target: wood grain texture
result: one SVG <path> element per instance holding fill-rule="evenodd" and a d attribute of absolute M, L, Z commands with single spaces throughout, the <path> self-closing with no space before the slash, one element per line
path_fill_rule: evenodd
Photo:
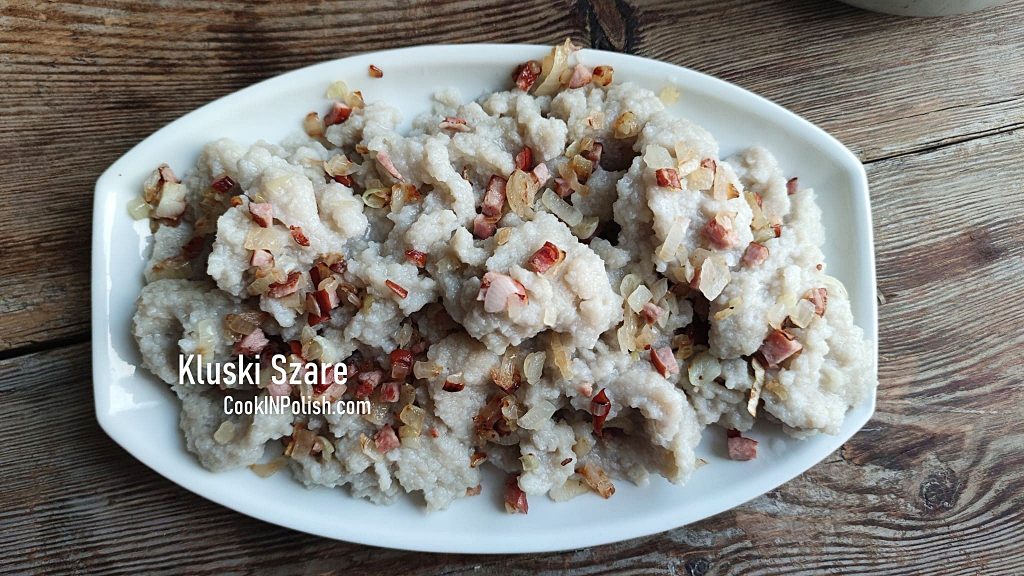
<path fill-rule="evenodd" d="M 79 2 L 39 2 L 8 0 L 0 11 L 0 169 L 4 175 L 0 256 L 6 264 L 0 283 L 0 350 L 28 347 L 54 339 L 85 340 L 88 324 L 88 286 L 86 273 L 92 186 L 102 170 L 146 135 L 194 108 L 257 81 L 309 64 L 365 51 L 425 43 L 458 42 L 513 42 L 552 43 L 568 35 L 580 44 L 635 53 L 688 66 L 727 79 L 774 100 L 830 130 L 867 161 L 931 148 L 1024 125 L 1024 0 L 974 16 L 918 20 L 876 15 L 824 0 L 650 2 L 646 1 L 403 2 L 389 8 L 380 3 L 325 3 L 163 2 L 155 4 L 94 0 Z M 40 264 L 37 254 L 61 254 Z"/>
<path fill-rule="evenodd" d="M 162 2 L 145 5 L 113 1 L 41 2 L 14 0 L 0 6 L 0 349 L 0 573 L 411 574 L 1017 574 L 1024 573 L 1024 222 L 1024 16 L 1024 1 L 973 16 L 920 20 L 885 17 L 822 0 L 652 2 L 627 0 L 563 2 L 322 3 Z M 108 164 L 155 129 L 197 106 L 261 79 L 311 63 L 370 50 L 433 42 L 554 42 L 567 35 L 585 45 L 640 54 L 694 67 L 763 94 L 830 130 L 866 160 L 872 189 L 882 333 L 878 412 L 870 424 L 831 457 L 781 488 L 712 519 L 656 536 L 572 552 L 511 557 L 413 554 L 327 541 L 248 519 L 182 490 L 135 461 L 100 431 L 93 414 L 88 343 L 88 244 L 93 182 Z M 57 405 L 59 421 L 45 415 Z"/>
<path fill-rule="evenodd" d="M 741 85 L 802 115 L 829 131 L 866 161 L 921 150 L 1024 126 L 1024 26 L 1020 2 L 977 15 L 935 19 L 898 18 L 859 10 L 837 2 L 793 1 L 782 11 L 775 4 L 751 2 L 739 6 L 712 1 L 688 3 L 685 11 L 678 3 L 668 0 L 638 7 L 638 40 L 634 49 L 644 55 L 690 67 Z"/>
<path fill-rule="evenodd" d="M 48 572 L 118 573 L 287 574 L 299 563 L 307 574 L 343 569 L 346 574 L 560 574 L 570 570 L 579 574 L 1014 574 L 1024 568 L 1024 392 L 1024 298 L 1024 233 L 1014 224 L 1024 218 L 1024 190 L 1015 182 L 1014 151 L 1024 146 L 1024 136 L 1015 132 L 870 165 L 874 193 L 880 288 L 887 301 L 881 308 L 881 384 L 876 418 L 839 451 L 797 479 L 745 505 L 702 522 L 656 536 L 562 554 L 536 554 L 519 557 L 414 554 L 331 542 L 265 524 L 226 510 L 178 488 L 138 463 L 103 435 L 93 418 L 87 344 L 16 357 L 0 363 L 0 452 L 5 489 L 0 492 L 0 570 L 17 564 Z M 960 164 L 982 151 L 990 156 L 996 177 L 987 189 L 962 180 L 939 199 L 914 190 L 931 190 L 960 173 Z M 60 406 L 60 428 L 40 433 L 40 409 Z"/>

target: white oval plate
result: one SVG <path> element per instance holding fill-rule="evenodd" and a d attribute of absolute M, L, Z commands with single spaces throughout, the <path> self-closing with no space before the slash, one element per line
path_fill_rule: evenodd
<path fill-rule="evenodd" d="M 259 138 L 274 142 L 297 130 L 305 113 L 326 108 L 325 89 L 336 78 L 362 90 L 368 100 L 387 100 L 403 109 L 406 122 L 428 107 L 433 91 L 455 85 L 467 100 L 498 89 L 508 89 L 515 64 L 544 56 L 549 48 L 523 45 L 428 46 L 367 54 L 319 64 L 269 79 L 209 104 L 173 122 L 140 143 L 111 166 L 97 182 L 94 211 L 92 269 L 93 368 L 96 411 L 101 427 L 132 455 L 168 479 L 212 501 L 264 521 L 338 540 L 411 550 L 468 553 L 513 553 L 575 549 L 656 533 L 712 516 L 764 493 L 797 476 L 834 451 L 866 423 L 874 410 L 874 395 L 849 413 L 839 435 L 797 441 L 768 426 L 758 426 L 750 435 L 761 442 L 757 460 L 737 463 L 725 458 L 725 433 L 713 428 L 705 435 L 697 453 L 709 462 L 684 486 L 674 486 L 659 478 L 642 488 L 620 480 L 616 494 L 606 502 L 592 493 L 558 505 L 542 497 L 532 498 L 529 515 L 508 515 L 502 508 L 499 483 L 490 478 L 481 497 L 461 499 L 444 512 L 428 513 L 410 497 L 390 506 L 377 506 L 335 489 L 307 489 L 284 472 L 263 480 L 247 469 L 215 474 L 203 469 L 185 447 L 178 425 L 178 403 L 166 385 L 139 367 L 139 354 L 129 331 L 150 236 L 147 223 L 131 221 L 125 208 L 153 167 L 165 161 L 180 172 L 193 165 L 204 143 L 224 135 L 249 144 Z M 848 149 L 817 127 L 781 107 L 729 83 L 678 66 L 626 55 L 583 49 L 584 62 L 614 66 L 616 82 L 631 80 L 656 91 L 671 83 L 682 92 L 675 110 L 708 129 L 720 142 L 723 157 L 749 145 L 762 144 L 775 153 L 784 169 L 817 190 L 828 238 L 825 248 L 829 271 L 847 284 L 855 317 L 869 338 L 877 342 L 875 275 L 867 179 L 861 164 Z M 384 71 L 383 79 L 369 79 L 367 69 L 372 62 Z"/>

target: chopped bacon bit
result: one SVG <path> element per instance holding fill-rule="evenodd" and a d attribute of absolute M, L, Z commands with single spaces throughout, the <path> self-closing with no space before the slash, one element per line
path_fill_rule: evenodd
<path fill-rule="evenodd" d="M 590 83 L 592 78 L 592 72 L 581 64 L 577 64 L 573 70 L 568 82 L 568 87 L 571 89 L 579 88 Z"/>
<path fill-rule="evenodd" d="M 403 299 L 407 297 L 408 292 L 405 288 L 389 279 L 385 281 L 385 285 L 395 294 L 399 297 Z"/>
<path fill-rule="evenodd" d="M 439 430 L 435 427 L 430 427 L 428 430 L 428 434 L 433 438 L 437 438 L 441 435 L 440 434 Z"/>
<path fill-rule="evenodd" d="M 656 170 L 655 174 L 658 186 L 667 187 L 674 189 L 681 190 L 682 188 L 677 170 L 672 168 L 661 168 Z"/>
<path fill-rule="evenodd" d="M 405 251 L 405 256 L 407 261 L 414 264 L 417 268 L 422 268 L 426 265 L 427 254 L 423 252 L 414 249 L 410 249 Z"/>
<path fill-rule="evenodd" d="M 541 162 L 536 165 L 530 173 L 537 182 L 537 186 L 543 186 L 547 182 L 551 174 L 545 163 Z"/>
<path fill-rule="evenodd" d="M 482 200 L 482 206 L 481 210 L 484 216 L 499 217 L 506 201 L 506 191 L 507 181 L 503 178 L 496 175 L 492 175 L 489 180 Z"/>
<path fill-rule="evenodd" d="M 390 424 L 386 424 L 374 435 L 374 442 L 378 451 L 385 453 L 400 446 L 400 442 L 394 430 Z"/>
<path fill-rule="evenodd" d="M 646 302 L 641 309 L 641 314 L 646 324 L 651 325 L 657 322 L 664 312 L 663 309 L 652 302 Z"/>
<path fill-rule="evenodd" d="M 483 485 L 479 484 L 474 487 L 466 488 L 466 493 L 464 494 L 468 497 L 475 496 L 481 494 L 482 490 L 482 486 Z"/>
<path fill-rule="evenodd" d="M 463 380 L 454 381 L 446 378 L 445 382 L 442 386 L 442 389 L 447 392 L 458 392 L 464 390 L 465 384 Z"/>
<path fill-rule="evenodd" d="M 378 163 L 386 172 L 399 181 L 405 181 L 394 165 L 387 152 L 382 150 L 382 151 L 377 152 L 376 159 Z"/>
<path fill-rule="evenodd" d="M 515 164 L 516 168 L 525 172 L 528 172 L 532 170 L 534 166 L 533 161 L 533 153 L 531 147 L 524 147 L 515 157 Z"/>
<path fill-rule="evenodd" d="M 545 242 L 543 246 L 534 253 L 527 261 L 526 267 L 538 273 L 543 274 L 553 266 L 565 259 L 566 253 L 551 242 Z"/>
<path fill-rule="evenodd" d="M 603 438 L 603 426 L 611 408 L 611 403 L 606 393 L 606 389 L 602 389 L 591 399 L 590 410 L 593 417 L 593 427 L 596 437 Z"/>
<path fill-rule="evenodd" d="M 595 142 L 592 146 L 590 150 L 585 150 L 580 152 L 580 155 L 584 158 L 592 162 L 596 170 L 599 165 L 603 150 L 603 145 L 599 142 Z"/>
<path fill-rule="evenodd" d="M 390 353 L 391 369 L 391 375 L 394 380 L 404 381 L 412 370 L 413 358 L 413 353 L 409 350 L 398 348 Z"/>
<path fill-rule="evenodd" d="M 193 236 L 182 248 L 181 255 L 187 260 L 191 260 L 197 257 L 201 253 L 205 243 L 203 236 Z"/>
<path fill-rule="evenodd" d="M 739 431 L 731 429 L 727 431 L 728 454 L 730 459 L 738 461 L 748 461 L 756 458 L 758 442 L 752 439 L 742 437 Z"/>
<path fill-rule="evenodd" d="M 782 228 L 782 224 L 780 223 L 776 223 L 771 226 L 773 230 L 775 238 L 781 237 Z"/>
<path fill-rule="evenodd" d="M 314 297 L 320 316 L 330 316 L 330 312 L 340 304 L 340 300 L 337 291 L 333 290 L 322 289 L 315 292 Z"/>
<path fill-rule="evenodd" d="M 704 235 L 711 243 L 715 247 L 719 249 L 727 249 L 733 246 L 739 241 L 739 237 L 733 227 L 733 220 L 724 214 L 718 214 L 706 224 L 703 230 Z"/>
<path fill-rule="evenodd" d="M 181 184 L 168 165 L 162 164 L 145 180 L 143 187 L 143 200 L 153 209 L 151 216 L 154 220 L 158 220 L 176 227 L 187 207 L 185 197 L 187 190 L 185 186 L 167 186 L 171 184 Z"/>
<path fill-rule="evenodd" d="M 288 274 L 287 280 L 280 282 L 276 282 L 269 285 L 266 295 L 273 298 L 279 298 L 290 295 L 298 290 L 298 285 L 302 275 L 300 271 L 293 271 Z"/>
<path fill-rule="evenodd" d="M 448 116 L 443 119 L 439 126 L 441 129 L 462 132 L 466 132 L 470 130 L 465 119 L 458 117 Z"/>
<path fill-rule="evenodd" d="M 383 379 L 384 375 L 383 371 L 379 370 L 359 371 L 356 379 L 357 383 L 355 390 L 355 395 L 357 399 L 364 399 L 370 396 L 375 388 L 380 384 Z"/>
<path fill-rule="evenodd" d="M 798 177 L 793 177 L 787 181 L 786 186 L 788 195 L 792 195 L 796 193 L 798 189 Z"/>
<path fill-rule="evenodd" d="M 759 265 L 765 261 L 769 254 L 768 248 L 761 244 L 756 242 L 751 242 L 745 250 L 741 260 L 742 264 L 746 266 L 751 267 Z"/>
<path fill-rule="evenodd" d="M 348 376 L 343 372 L 345 364 L 341 363 L 323 365 L 325 370 L 321 372 L 323 380 L 330 378 L 325 394 L 329 400 L 335 400 L 339 399 L 348 391 L 348 385 L 341 382 L 348 382 Z"/>
<path fill-rule="evenodd" d="M 291 392 L 291 386 L 287 383 L 271 383 L 266 386 L 266 390 L 270 396 L 278 396 L 280 397 L 289 396 Z"/>
<path fill-rule="evenodd" d="M 475 468 L 487 460 L 487 454 L 481 451 L 475 451 L 470 458 L 470 467 Z"/>
<path fill-rule="evenodd" d="M 370 64 L 368 69 L 370 77 L 377 78 L 382 78 L 383 74 L 382 70 L 376 65 Z"/>
<path fill-rule="evenodd" d="M 288 341 L 288 347 L 291 354 L 299 358 L 304 360 L 302 353 L 302 346 L 301 342 L 296 340 Z"/>
<path fill-rule="evenodd" d="M 339 174 L 332 177 L 334 181 L 350 188 L 353 186 L 353 178 L 349 175 Z"/>
<path fill-rule="evenodd" d="M 573 461 L 573 457 L 570 457 L 566 458 L 560 462 L 560 466 L 565 466 L 569 464 Z"/>
<path fill-rule="evenodd" d="M 701 160 L 700 167 L 702 168 L 711 169 L 713 176 L 717 171 L 717 164 L 715 160 L 711 158 L 705 158 Z"/>
<path fill-rule="evenodd" d="M 252 220 L 260 226 L 260 227 L 267 228 L 271 226 L 273 222 L 273 206 L 269 203 L 262 203 L 250 202 L 248 207 Z"/>
<path fill-rule="evenodd" d="M 304 234 L 302 228 L 298 226 L 289 226 L 289 229 L 293 238 L 298 245 L 306 247 L 310 246 L 310 242 L 308 238 Z"/>
<path fill-rule="evenodd" d="M 811 289 L 804 298 L 808 300 L 815 306 L 815 313 L 819 316 L 824 316 L 827 306 L 828 298 L 827 289 L 823 287 Z"/>
<path fill-rule="evenodd" d="M 227 193 L 237 184 L 230 176 L 223 174 L 214 179 L 211 183 L 211 188 L 222 193 Z"/>
<path fill-rule="evenodd" d="M 759 349 L 759 352 L 764 359 L 766 364 L 771 368 L 778 367 L 780 363 L 801 351 L 803 346 L 793 335 L 779 329 L 773 329 L 766 338 Z"/>
<path fill-rule="evenodd" d="M 398 402 L 400 395 L 400 389 L 401 383 L 397 381 L 389 381 L 382 384 L 380 391 L 380 398 L 382 402 L 391 403 Z"/>
<path fill-rule="evenodd" d="M 607 86 L 611 84 L 613 80 L 613 68 L 610 66 L 602 65 L 594 68 L 591 81 L 598 86 Z"/>
<path fill-rule="evenodd" d="M 321 395 L 330 387 L 330 383 L 321 383 L 319 384 L 313 384 L 312 389 L 314 395 Z M 318 452 L 322 449 L 317 443 L 314 447 L 314 452 Z"/>
<path fill-rule="evenodd" d="M 659 348 L 652 348 L 650 355 L 651 361 L 659 373 L 664 377 L 679 372 L 679 367 L 675 357 L 670 347 L 667 346 Z"/>
<path fill-rule="evenodd" d="M 345 259 L 339 255 L 334 255 L 339 259 L 329 264 L 330 271 L 341 274 L 345 273 L 347 269 L 347 263 Z"/>
<path fill-rule="evenodd" d="M 573 191 L 568 181 L 557 176 L 554 180 L 554 190 L 556 194 L 563 198 L 567 197 L 572 194 Z"/>
<path fill-rule="evenodd" d="M 319 288 L 320 283 L 325 279 L 331 277 L 332 272 L 325 262 L 321 261 L 317 261 L 312 268 L 310 268 L 309 272 L 312 284 L 315 288 Z"/>
<path fill-rule="evenodd" d="M 507 309 L 512 298 L 516 297 L 520 302 L 525 304 L 528 300 L 525 287 L 518 281 L 507 275 L 494 272 L 486 272 L 482 279 L 477 301 L 483 301 L 485 311 L 489 313 L 496 313 Z"/>
<path fill-rule="evenodd" d="M 474 237 L 481 240 L 489 238 L 494 235 L 497 229 L 497 219 L 483 214 L 477 214 L 474 219 L 473 224 L 473 231 Z"/>
<path fill-rule="evenodd" d="M 509 402 L 514 402 L 515 398 L 510 395 L 493 395 L 473 419 L 474 429 L 479 438 L 484 441 L 493 441 L 511 434 L 512 430 L 508 421 L 502 411 L 502 407 L 507 407 Z"/>
<path fill-rule="evenodd" d="M 532 87 L 542 70 L 541 63 L 535 60 L 531 60 L 517 67 L 515 74 L 515 83 L 518 88 L 527 93 Z"/>
<path fill-rule="evenodd" d="M 324 118 L 324 127 L 332 126 L 336 124 L 340 124 L 346 120 L 352 115 L 352 109 L 338 102 L 334 102 L 331 106 L 331 109 Z"/>
<path fill-rule="evenodd" d="M 307 324 L 311 327 L 316 326 L 325 322 L 329 321 L 331 317 L 329 313 L 325 315 L 318 315 L 310 311 L 307 315 Z M 312 295 L 307 295 L 307 297 Z"/>
<path fill-rule="evenodd" d="M 506 483 L 504 497 L 505 510 L 509 513 L 517 513 L 528 514 L 528 505 L 527 496 L 523 490 L 519 487 L 517 474 L 509 477 Z"/>
<path fill-rule="evenodd" d="M 330 110 L 326 115 L 324 119 L 324 127 L 342 123 L 348 119 L 352 112 L 352 108 L 339 102 L 334 102 Z"/>
<path fill-rule="evenodd" d="M 240 355 L 245 355 L 250 356 L 259 354 L 270 342 L 263 333 L 262 329 L 257 327 L 254 331 L 245 336 L 238 342 L 234 346 L 234 353 Z"/>

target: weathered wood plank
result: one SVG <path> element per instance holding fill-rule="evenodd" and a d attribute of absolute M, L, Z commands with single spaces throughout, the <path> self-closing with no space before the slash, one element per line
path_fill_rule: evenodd
<path fill-rule="evenodd" d="M 955 142 L 1024 125 L 1024 22 L 1019 1 L 997 9 L 955 17 L 932 19 L 901 18 L 859 10 L 840 3 L 809 0 L 787 2 L 784 7 L 774 3 L 700 1 L 681 5 L 673 1 L 643 0 L 635 10 L 636 30 L 634 42 L 628 48 L 642 55 L 691 67 L 743 86 L 790 109 L 830 131 L 866 161 Z"/>
<path fill-rule="evenodd" d="M 5 175 L 0 210 L 0 351 L 65 337 L 83 336 L 88 330 L 88 268 L 92 189 L 101 172 L 134 144 L 168 122 L 205 103 L 270 76 L 316 62 L 372 50 L 431 42 L 519 42 L 552 43 L 577 31 L 576 16 L 540 0 L 529 2 L 450 3 L 435 13 L 425 1 L 387 10 L 360 3 L 312 6 L 301 3 L 274 3 L 253 7 L 242 1 L 201 4 L 165 3 L 158 10 L 147 5 L 110 2 L 9 2 L 0 11 L 0 142 L 0 170 Z"/>
<path fill-rule="evenodd" d="M 324 5 L 213 3 L 187 7 L 173 1 L 154 9 L 103 1 L 73 3 L 9 2 L 0 13 L 0 168 L 5 174 L 0 205 L 0 351 L 57 339 L 84 337 L 88 326 L 88 227 L 92 183 L 106 165 L 154 129 L 203 103 L 269 76 L 317 61 L 369 50 L 428 42 L 497 41 L 551 43 L 569 34 L 580 43 L 656 57 L 709 72 L 767 96 L 824 126 L 859 153 L 870 165 L 882 305 L 879 409 L 874 421 L 832 457 L 779 490 L 702 523 L 656 536 L 568 553 L 514 557 L 411 554 L 325 541 L 268 525 L 225 510 L 174 486 L 131 458 L 101 433 L 92 414 L 87 344 L 80 344 L 0 361 L 0 572 L 243 574 L 309 572 L 383 573 L 636 574 L 818 573 L 903 574 L 1008 574 L 1024 572 L 1024 387 L 1024 231 L 1024 190 L 1019 162 L 1024 136 L 1010 130 L 1024 123 L 1024 24 L 1019 3 L 973 16 L 935 20 L 908 20 L 875 15 L 830 2 L 696 2 L 688 3 L 600 1 L 563 4 L 450 2 L 442 5 L 406 4 L 387 10 L 362 4 Z M 47 426 L 43 410 L 60 408 L 58 426 Z M 926 153 L 907 153 L 975 138 Z"/>
<path fill-rule="evenodd" d="M 88 240 L 92 186 L 101 171 L 135 143 L 169 121 L 209 101 L 267 77 L 311 63 L 365 51 L 430 42 L 516 42 L 551 43 L 569 35 L 582 44 L 632 52 L 690 66 L 745 86 L 797 111 L 835 133 L 866 160 L 947 143 L 1020 125 L 1024 120 L 1024 18 L 1013 5 L 959 18 L 914 20 L 875 15 L 832 2 L 801 1 L 752 3 L 741 0 L 678 3 L 649 1 L 511 2 L 384 3 L 309 4 L 281 2 L 252 6 L 242 2 L 135 4 L 96 0 L 69 3 L 20 0 L 5 3 L 0 16 L 0 169 L 5 176 L 0 209 L 0 351 L 60 338 L 85 336 L 88 325 Z"/>
<path fill-rule="evenodd" d="M 83 344 L 0 361 L 0 455 L 5 490 L 0 490 L 0 571 L 227 574 L 275 573 L 344 571 L 348 574 L 695 574 L 1012 574 L 1024 571 L 1024 383 L 1024 237 L 1016 223 L 1024 219 L 1024 194 L 1014 153 L 1024 145 L 1023 134 L 1010 133 L 872 164 L 880 292 L 887 298 L 881 309 L 881 382 L 877 416 L 839 451 L 797 479 L 745 505 L 689 527 L 618 544 L 559 554 L 465 556 L 406 553 L 332 542 L 264 524 L 216 506 L 169 483 L 134 460 L 103 435 L 94 421 L 89 381 L 89 347 Z M 986 186 L 960 167 L 968 157 L 989 167 Z M 41 426 L 44 409 L 61 409 L 57 427 Z"/>

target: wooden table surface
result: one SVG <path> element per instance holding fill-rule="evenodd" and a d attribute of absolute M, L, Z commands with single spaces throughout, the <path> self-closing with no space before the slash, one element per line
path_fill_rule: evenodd
<path fill-rule="evenodd" d="M 789 573 L 932 574 L 1021 574 L 1024 565 L 1024 130 L 1024 3 L 943 19 L 906 19 L 864 12 L 827 0 L 652 2 L 630 0 L 435 2 L 365 3 L 279 2 L 248 6 L 242 2 L 0 1 L 0 573 L 230 573 L 461 574 L 656 573 L 688 575 Z M 633 53 L 692 67 L 752 90 L 816 122 L 853 149 L 867 167 L 871 186 L 880 298 L 880 384 L 877 414 L 862 432 L 806 474 L 747 504 L 686 528 L 612 545 L 556 554 L 468 556 L 409 553 L 334 542 L 265 524 L 217 506 L 170 483 L 135 460 L 103 434 L 93 416 L 89 334 L 89 244 L 93 183 L 106 166 L 155 129 L 205 103 L 263 79 L 308 64 L 366 51 L 425 43 L 492 42 L 553 43 L 567 36 L 583 45 Z"/>

